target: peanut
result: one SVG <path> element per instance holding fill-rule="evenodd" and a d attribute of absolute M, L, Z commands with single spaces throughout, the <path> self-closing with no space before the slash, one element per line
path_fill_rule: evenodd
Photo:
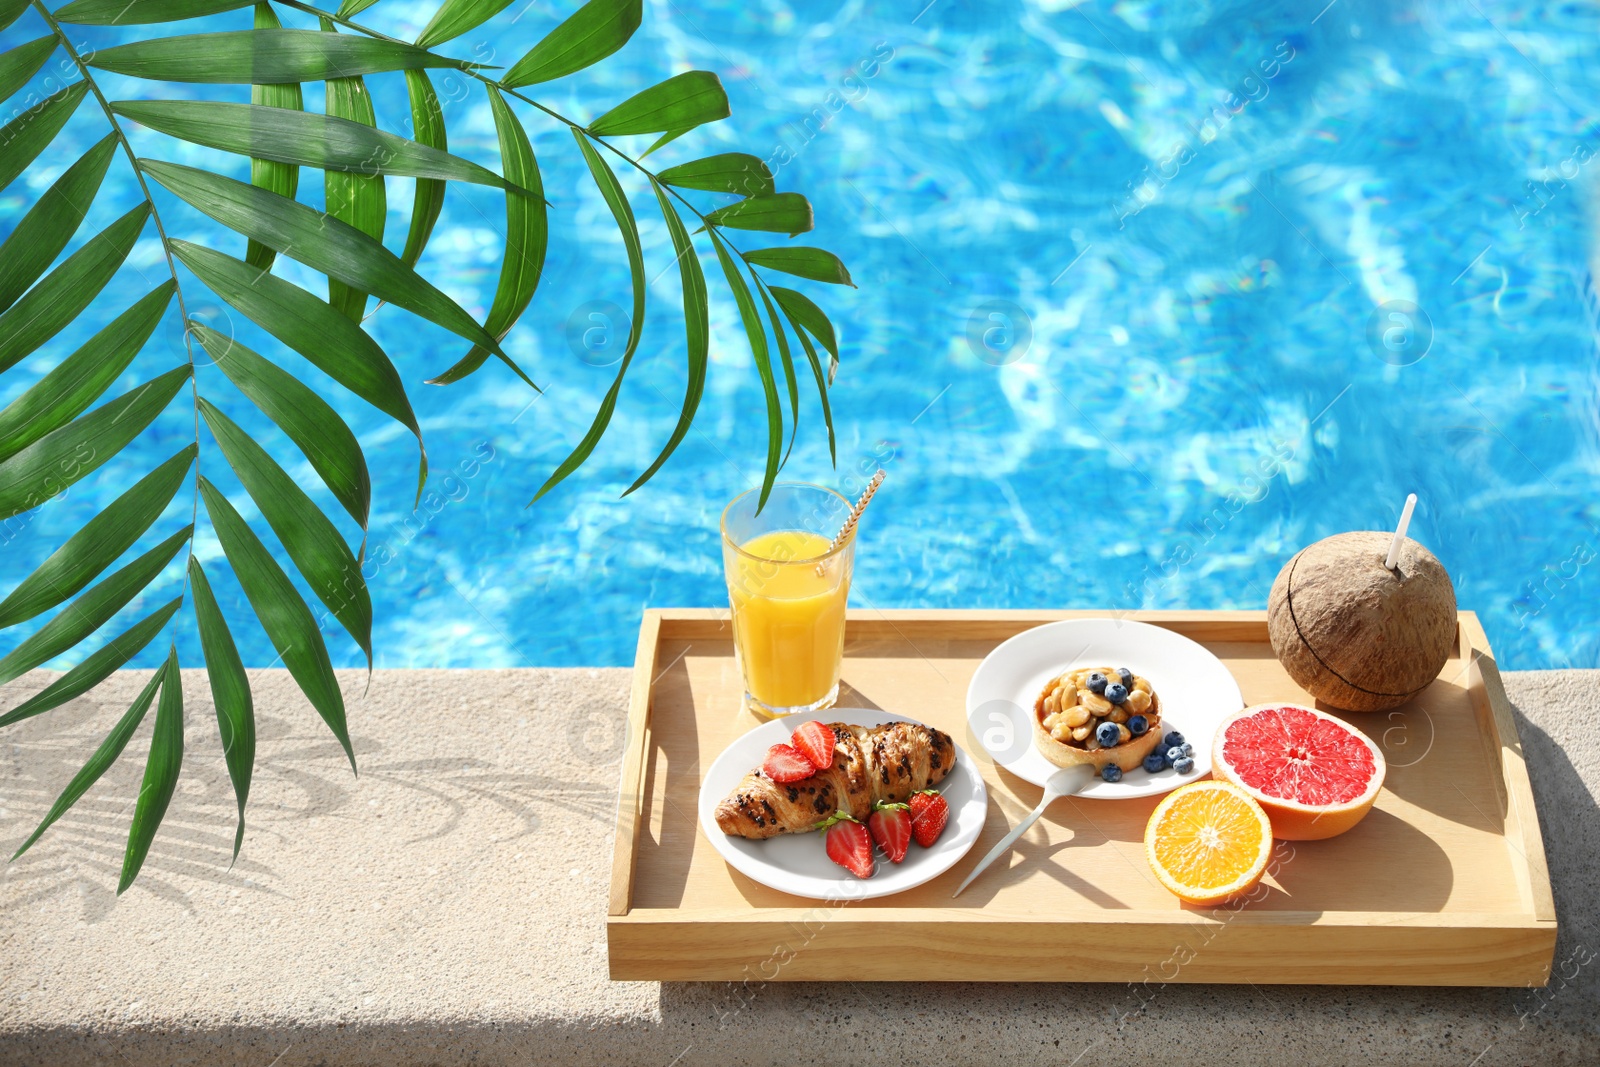
<path fill-rule="evenodd" d="M 1082 689 L 1078 694 L 1079 702 L 1097 716 L 1104 716 L 1110 712 L 1113 706 L 1109 700 L 1086 689 Z"/>

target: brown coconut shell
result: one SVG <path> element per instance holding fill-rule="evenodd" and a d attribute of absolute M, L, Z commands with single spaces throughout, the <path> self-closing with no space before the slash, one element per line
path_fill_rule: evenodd
<path fill-rule="evenodd" d="M 1455 593 L 1446 570 L 1428 550 L 1412 539 L 1404 539 L 1394 571 L 1384 568 L 1393 533 L 1363 531 L 1336 535 L 1310 545 L 1291 559 L 1280 572 L 1269 595 L 1269 635 L 1274 651 L 1293 680 L 1319 701 L 1347 711 L 1377 711 L 1397 707 L 1418 694 L 1438 677 L 1454 646 L 1457 626 Z"/>

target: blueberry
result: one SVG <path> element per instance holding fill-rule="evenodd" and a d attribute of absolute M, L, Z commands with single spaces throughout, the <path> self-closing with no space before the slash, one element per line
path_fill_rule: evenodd
<path fill-rule="evenodd" d="M 1148 719 L 1142 715 L 1135 714 L 1130 717 L 1125 724 L 1132 736 L 1136 737 L 1144 735 L 1149 729 Z"/>
<path fill-rule="evenodd" d="M 1192 744 L 1188 743 L 1185 743 L 1180 746 L 1182 749 L 1185 756 L 1193 757 L 1194 753 Z"/>
<path fill-rule="evenodd" d="M 1087 681 L 1087 686 L 1090 691 L 1098 695 L 1103 695 L 1106 689 L 1108 680 L 1105 674 L 1096 671 L 1089 674 Z"/>
<path fill-rule="evenodd" d="M 1113 764 L 1108 764 L 1102 769 L 1101 776 L 1103 780 L 1109 783 L 1114 783 L 1118 782 L 1122 779 L 1123 773 L 1119 766 Z"/>
<path fill-rule="evenodd" d="M 1179 760 L 1190 758 L 1184 752 L 1181 746 L 1175 746 L 1167 749 L 1165 753 L 1165 758 L 1169 765 L 1175 766 Z"/>
<path fill-rule="evenodd" d="M 1192 758 L 1186 756 L 1174 761 L 1173 767 L 1179 774 L 1184 775 L 1191 773 L 1194 769 L 1195 765 Z"/>
<path fill-rule="evenodd" d="M 1125 688 L 1131 691 L 1134 685 L 1134 677 L 1131 671 L 1126 668 L 1119 668 L 1117 672 L 1119 675 L 1122 683 Z"/>
<path fill-rule="evenodd" d="M 1105 748 L 1115 747 L 1120 741 L 1120 732 L 1117 724 L 1104 720 L 1096 729 L 1095 736 L 1100 745 Z"/>
<path fill-rule="evenodd" d="M 1106 699 L 1115 705 L 1121 705 L 1127 699 L 1128 691 L 1126 687 L 1119 683 L 1111 683 L 1106 686 L 1103 694 Z"/>
<path fill-rule="evenodd" d="M 1179 731 L 1172 731 L 1167 734 L 1163 740 L 1163 747 L 1170 748 L 1180 746 L 1185 743 L 1185 738 Z"/>
<path fill-rule="evenodd" d="M 1157 773 L 1165 769 L 1167 765 L 1163 755 L 1158 752 L 1153 752 L 1146 756 L 1143 762 L 1144 769 L 1150 773 Z"/>
<path fill-rule="evenodd" d="M 1173 765 L 1173 759 L 1170 757 L 1173 750 L 1169 749 L 1161 753 L 1162 763 L 1163 769 L 1170 769 Z"/>

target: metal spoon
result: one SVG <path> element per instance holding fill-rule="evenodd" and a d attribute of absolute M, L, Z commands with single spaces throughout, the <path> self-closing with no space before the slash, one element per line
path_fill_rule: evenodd
<path fill-rule="evenodd" d="M 1062 797 L 1076 794 L 1097 777 L 1092 766 L 1080 765 L 1056 771 L 1046 780 L 1043 797 L 1034 810 L 1027 816 L 981 860 L 952 896 L 957 897 L 985 870 L 998 859 L 1007 853 L 1016 841 L 1040 818 L 1051 804 Z"/>

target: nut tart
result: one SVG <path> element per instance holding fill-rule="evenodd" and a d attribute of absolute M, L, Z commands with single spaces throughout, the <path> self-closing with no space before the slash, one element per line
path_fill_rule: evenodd
<path fill-rule="evenodd" d="M 1035 747 L 1053 764 L 1062 768 L 1087 764 L 1101 770 L 1112 764 L 1127 772 L 1139 767 L 1155 749 L 1163 734 L 1159 700 L 1148 680 L 1124 668 L 1087 667 L 1071 670 L 1049 680 L 1036 700 L 1033 717 Z M 1113 744 L 1103 743 L 1111 738 L 1111 728 L 1116 729 Z"/>

